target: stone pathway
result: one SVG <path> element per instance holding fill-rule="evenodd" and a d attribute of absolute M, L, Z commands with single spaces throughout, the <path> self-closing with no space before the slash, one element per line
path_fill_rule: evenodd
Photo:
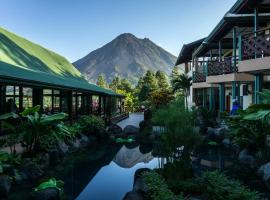
<path fill-rule="evenodd" d="M 123 129 L 128 125 L 132 125 L 138 127 L 139 127 L 139 123 L 144 120 L 144 114 L 142 113 L 132 113 L 128 116 L 130 117 L 126 119 L 122 121 L 121 121 L 118 123 L 117 124 Z"/>

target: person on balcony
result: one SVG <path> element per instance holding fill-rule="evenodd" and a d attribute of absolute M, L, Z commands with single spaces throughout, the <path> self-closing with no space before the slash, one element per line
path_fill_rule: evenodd
<path fill-rule="evenodd" d="M 231 109 L 230 115 L 236 115 L 238 110 L 241 108 L 236 98 L 235 100 L 234 98 L 233 102 L 232 111 Z"/>

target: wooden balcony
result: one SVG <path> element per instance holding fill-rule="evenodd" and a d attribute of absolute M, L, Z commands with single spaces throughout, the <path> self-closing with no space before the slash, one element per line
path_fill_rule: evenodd
<path fill-rule="evenodd" d="M 263 29 L 259 31 L 258 32 L 245 35 L 242 36 L 242 42 L 241 40 L 242 50 L 242 60 L 248 60 L 253 59 L 266 57 L 270 56 L 270 29 Z"/>
<path fill-rule="evenodd" d="M 207 76 L 215 76 L 219 75 L 235 73 L 238 72 L 238 68 L 233 66 L 233 57 L 227 57 L 223 59 L 225 60 L 219 61 L 209 61 L 207 67 Z"/>
<path fill-rule="evenodd" d="M 199 83 L 207 81 L 206 80 L 206 75 L 204 73 L 195 71 L 193 73 L 193 83 Z"/>
<path fill-rule="evenodd" d="M 265 29 L 258 31 L 258 32 L 247 35 L 242 36 L 241 47 L 241 60 L 239 63 L 239 72 L 246 73 L 255 74 L 262 73 L 269 74 L 270 70 L 270 29 Z"/>

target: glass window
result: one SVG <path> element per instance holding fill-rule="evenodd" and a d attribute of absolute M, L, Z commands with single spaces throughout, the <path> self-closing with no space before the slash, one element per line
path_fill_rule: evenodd
<path fill-rule="evenodd" d="M 45 113 L 49 113 L 54 112 L 54 113 L 62 111 L 61 110 L 60 104 L 61 100 L 60 95 L 60 90 L 43 89 L 43 109 Z"/>
<path fill-rule="evenodd" d="M 60 106 L 60 90 L 53 90 L 53 105 L 54 103 L 53 107 L 53 111 L 56 112 L 60 112 L 61 111 Z"/>
<path fill-rule="evenodd" d="M 94 114 L 98 114 L 99 106 L 99 96 L 93 95 L 92 98 L 92 110 Z"/>
<path fill-rule="evenodd" d="M 44 89 L 43 92 L 43 111 L 48 114 L 49 113 L 53 112 L 52 111 L 52 106 L 53 108 L 52 101 L 52 90 L 48 89 Z"/>
<path fill-rule="evenodd" d="M 29 108 L 33 106 L 33 93 L 32 88 L 24 88 L 22 89 L 23 93 L 23 102 L 22 106 L 23 104 L 23 109 Z"/>
<path fill-rule="evenodd" d="M 19 99 L 19 86 L 6 86 L 5 103 L 5 108 L 4 108 L 6 113 L 11 112 L 17 112 L 19 109 L 19 104 L 20 106 Z"/>
<path fill-rule="evenodd" d="M 68 103 L 68 93 L 66 92 L 62 92 L 61 101 L 62 112 L 68 113 L 69 112 Z"/>

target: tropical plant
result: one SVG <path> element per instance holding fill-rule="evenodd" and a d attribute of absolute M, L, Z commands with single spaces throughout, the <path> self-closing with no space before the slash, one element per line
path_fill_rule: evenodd
<path fill-rule="evenodd" d="M 7 168 L 11 166 L 12 164 L 12 166 L 16 166 L 20 165 L 21 161 L 21 157 L 20 155 L 10 154 L 6 152 L 0 151 L 0 173 L 4 173 L 4 168 Z"/>
<path fill-rule="evenodd" d="M 227 200 L 261 200 L 260 195 L 256 192 L 252 191 L 237 181 L 229 178 L 221 172 L 217 171 L 205 171 L 201 176 L 182 181 L 179 181 L 173 190 L 177 193 L 191 194 L 200 196 L 204 199 Z"/>
<path fill-rule="evenodd" d="M 174 98 L 172 93 L 168 90 L 156 90 L 158 91 L 154 91 L 150 94 L 150 98 L 151 106 L 156 109 L 156 108 L 160 108 L 165 106 L 169 104 Z"/>
<path fill-rule="evenodd" d="M 105 123 L 103 119 L 101 117 L 95 116 L 91 115 L 93 116 L 81 116 L 78 121 L 78 123 L 82 128 L 82 132 L 83 134 L 97 136 L 98 138 L 102 138 L 106 136 L 105 133 Z"/>
<path fill-rule="evenodd" d="M 35 188 L 34 189 L 35 192 L 43 190 L 50 188 L 54 188 L 60 191 L 61 192 L 63 191 L 64 187 L 64 182 L 61 180 L 57 180 L 54 178 L 52 178 L 48 180 L 41 183 Z"/>
<path fill-rule="evenodd" d="M 234 200 L 246 199 L 251 200 L 259 200 L 260 198 L 258 194 L 258 193 L 251 191 L 247 188 L 239 183 L 239 182 L 235 180 L 231 180 L 226 176 L 222 173 L 217 171 L 212 171 L 214 172 L 206 172 L 200 177 L 196 178 L 196 183 L 202 188 L 203 188 L 202 192 L 204 197 L 206 197 L 206 199 L 227 200 L 227 199 Z"/>
<path fill-rule="evenodd" d="M 253 150 L 257 150 L 254 148 L 264 148 L 265 144 L 266 135 L 270 134 L 270 91 L 268 90 L 262 90 L 264 91 L 259 93 L 263 104 L 252 105 L 244 111 L 239 110 L 236 116 L 232 116 L 227 118 L 227 120 L 232 130 L 232 136 L 233 142 L 237 144 L 242 148 L 249 148 Z"/>
<path fill-rule="evenodd" d="M 70 137 L 71 135 L 68 129 L 65 125 L 60 123 L 60 122 L 66 118 L 67 114 L 63 113 L 59 113 L 51 115 L 39 114 L 40 106 L 34 106 L 36 107 L 25 109 L 21 114 L 12 113 L 8 113 L 0 116 L 0 120 L 7 119 L 15 118 L 16 119 L 20 118 L 19 128 L 23 145 L 26 147 L 26 152 L 30 153 L 39 146 L 41 145 L 42 141 L 46 142 L 50 138 L 57 140 L 62 140 Z"/>
<path fill-rule="evenodd" d="M 185 100 L 187 106 L 188 104 L 188 95 L 189 95 L 192 78 L 190 77 L 186 74 L 180 74 L 178 78 L 172 79 L 172 87 L 174 92 L 181 91 L 185 97 Z"/>
<path fill-rule="evenodd" d="M 150 172 L 143 172 L 142 174 L 143 182 L 146 184 L 147 188 L 146 194 L 146 198 L 150 200 L 184 200 L 184 198 L 182 195 L 176 196 L 168 187 L 165 181 L 162 176 L 160 176 L 157 172 L 153 171 L 148 171 Z"/>
<path fill-rule="evenodd" d="M 193 149 L 201 142 L 201 136 L 195 131 L 193 127 L 194 123 L 194 119 L 191 111 L 185 108 L 184 101 L 181 97 L 167 106 L 167 107 L 159 109 L 153 114 L 153 118 L 152 120 L 154 124 L 164 127 L 164 133 L 162 133 L 161 138 L 162 142 L 164 143 L 163 147 L 163 151 L 168 155 L 168 161 L 186 160 L 188 162 L 190 159 L 190 154 Z"/>

